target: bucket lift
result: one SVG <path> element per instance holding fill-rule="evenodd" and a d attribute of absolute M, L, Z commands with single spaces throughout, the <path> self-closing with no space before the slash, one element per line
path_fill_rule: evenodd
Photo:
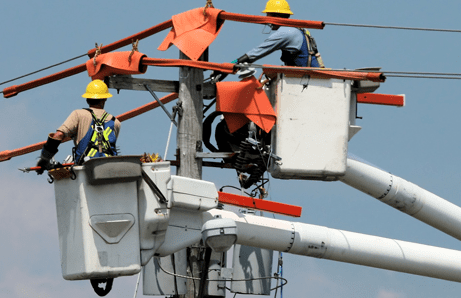
<path fill-rule="evenodd" d="M 107 280 L 115 277 L 136 274 L 144 267 L 144 293 L 151 295 L 177 295 L 185 292 L 185 263 L 177 262 L 183 249 L 200 241 L 213 251 L 209 255 L 210 272 L 202 279 L 209 282 L 208 293 L 222 292 L 222 284 L 230 280 L 235 293 L 267 293 L 267 284 L 261 285 L 260 292 L 251 291 L 245 276 L 245 269 L 240 258 L 259 265 L 261 278 L 267 277 L 273 250 L 318 258 L 322 258 L 461 282 L 461 252 L 457 251 L 327 228 L 313 225 L 256 216 L 250 212 L 238 214 L 220 209 L 218 203 L 222 196 L 212 182 L 171 175 L 170 162 L 140 164 L 138 155 L 93 159 L 84 164 L 73 168 L 75 181 L 69 178 L 55 181 L 55 189 L 63 278 L 70 280 Z M 266 66 L 265 73 L 276 74 L 268 89 L 269 97 L 277 112 L 278 120 L 271 134 L 272 161 L 269 170 L 274 178 L 287 179 L 339 180 L 366 193 L 460 240 L 461 209 L 413 184 L 358 161 L 348 158 L 347 143 L 360 128 L 355 125 L 356 103 L 373 103 L 403 105 L 404 97 L 373 94 L 378 85 L 324 71 L 312 70 L 299 76 L 301 68 L 283 71 L 279 68 Z M 234 272 L 218 266 L 223 252 L 229 249 L 234 245 Z M 239 196 L 242 202 L 249 198 L 252 203 L 244 205 L 252 209 L 262 209 L 257 199 Z M 12 96 L 29 88 L 16 86 L 3 95 Z M 263 256 L 264 262 L 254 259 L 246 246 Z M 167 275 L 173 272 L 174 277 L 164 278 L 159 273 L 162 269 Z M 146 57 L 143 62 L 153 64 L 161 62 Z M 263 210 L 275 211 L 280 205 L 271 202 L 272 207 Z M 148 89 L 145 80 L 141 85 L 133 81 L 142 90 Z M 207 63 L 186 65 L 206 68 Z M 176 84 L 170 82 L 171 88 L 176 92 Z M 171 22 L 166 22 L 162 27 L 169 28 Z M 212 85 L 206 92 L 215 92 Z"/>

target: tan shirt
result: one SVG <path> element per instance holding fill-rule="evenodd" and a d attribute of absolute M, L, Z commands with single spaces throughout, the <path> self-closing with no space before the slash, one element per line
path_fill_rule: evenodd
<path fill-rule="evenodd" d="M 64 133 L 65 137 L 69 137 L 73 139 L 76 146 L 80 141 L 87 133 L 92 121 L 92 117 L 90 112 L 83 109 L 79 109 L 72 112 L 65 121 L 57 130 Z M 90 108 L 98 119 L 101 118 L 105 111 L 104 109 Z M 121 125 L 120 121 L 117 118 L 115 121 L 114 128 L 116 137 L 118 137 Z M 111 120 L 113 116 L 109 114 L 110 115 L 106 118 L 106 122 Z"/>

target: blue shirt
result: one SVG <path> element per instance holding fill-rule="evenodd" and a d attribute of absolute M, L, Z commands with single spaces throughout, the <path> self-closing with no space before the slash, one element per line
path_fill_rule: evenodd
<path fill-rule="evenodd" d="M 253 62 L 268 55 L 273 52 L 277 50 L 287 51 L 293 53 L 297 52 L 300 50 L 304 40 L 303 33 L 299 29 L 291 27 L 281 27 L 273 33 L 262 43 L 258 46 L 246 53 L 246 55 L 250 58 L 250 62 Z"/>

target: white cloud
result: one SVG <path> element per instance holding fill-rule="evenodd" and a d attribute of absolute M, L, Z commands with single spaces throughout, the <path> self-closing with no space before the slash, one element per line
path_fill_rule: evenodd
<path fill-rule="evenodd" d="M 404 298 L 408 297 L 404 294 L 402 293 L 399 293 L 382 289 L 380 289 L 378 293 L 377 298 Z"/>

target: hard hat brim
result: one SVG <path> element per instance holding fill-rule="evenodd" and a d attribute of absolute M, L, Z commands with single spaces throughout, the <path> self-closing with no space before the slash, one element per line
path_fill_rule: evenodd
<path fill-rule="evenodd" d="M 81 96 L 84 98 L 101 99 L 109 98 L 113 96 L 109 93 L 103 94 L 87 93 L 85 93 Z"/>
<path fill-rule="evenodd" d="M 266 9 L 261 12 L 263 13 L 277 13 L 293 15 L 293 12 L 290 10 L 275 9 L 273 10 L 270 9 Z"/>

